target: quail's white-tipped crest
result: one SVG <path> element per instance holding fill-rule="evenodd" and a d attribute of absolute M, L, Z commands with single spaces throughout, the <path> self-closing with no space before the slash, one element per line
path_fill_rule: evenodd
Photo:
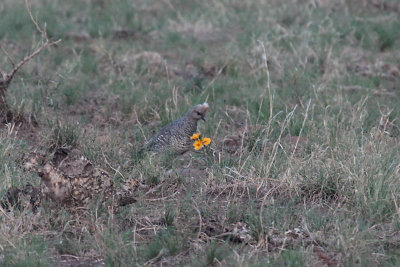
<path fill-rule="evenodd" d="M 188 112 L 186 116 L 187 116 L 191 119 L 196 120 L 202 119 L 205 120 L 205 115 L 209 107 L 208 103 L 202 103 L 204 104 L 199 104 L 191 108 Z"/>

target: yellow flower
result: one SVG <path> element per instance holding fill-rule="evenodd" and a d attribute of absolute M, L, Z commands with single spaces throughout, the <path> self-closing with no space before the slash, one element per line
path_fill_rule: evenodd
<path fill-rule="evenodd" d="M 196 151 L 197 150 L 198 150 L 202 148 L 203 147 L 203 143 L 199 140 L 196 140 L 193 145 Z"/>
<path fill-rule="evenodd" d="M 194 133 L 190 138 L 190 139 L 195 140 L 193 144 L 193 145 L 196 151 L 204 147 L 205 146 L 209 145 L 211 143 L 211 139 L 206 137 L 200 139 L 200 133 Z"/>
<path fill-rule="evenodd" d="M 210 145 L 211 139 L 210 138 L 204 137 L 203 139 L 202 137 L 202 142 L 206 147 L 209 143 Z"/>
<path fill-rule="evenodd" d="M 189 138 L 193 140 L 199 139 L 200 135 L 200 133 L 194 133 L 196 134 L 192 134 L 194 135 Z"/>

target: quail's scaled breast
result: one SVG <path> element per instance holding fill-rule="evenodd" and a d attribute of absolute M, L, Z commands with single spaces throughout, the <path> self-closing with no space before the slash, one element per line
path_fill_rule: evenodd
<path fill-rule="evenodd" d="M 145 146 L 146 149 L 155 151 L 160 152 L 168 151 L 174 154 L 182 154 L 191 149 L 192 144 L 192 140 L 190 138 L 197 130 L 197 124 L 200 119 L 205 120 L 205 115 L 209 107 L 208 103 L 202 103 L 204 104 L 199 104 L 193 107 L 188 111 L 184 117 L 180 118 L 169 124 L 163 128 L 157 133 L 153 136 Z"/>

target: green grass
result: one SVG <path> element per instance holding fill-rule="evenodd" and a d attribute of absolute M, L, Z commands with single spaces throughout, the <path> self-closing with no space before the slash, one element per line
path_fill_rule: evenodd
<path fill-rule="evenodd" d="M 12 247 L 6 247 L 4 250 L 4 260 L 2 264 L 4 266 L 49 266 L 48 254 L 46 254 L 46 248 L 47 244 L 44 240 L 40 240 L 40 237 L 33 237 L 32 239 L 28 238 L 21 240 L 19 244 L 15 244 L 18 246 Z"/>
<path fill-rule="evenodd" d="M 399 16 L 394 10 L 399 7 L 397 1 L 386 0 L 381 8 L 368 1 L 345 3 L 341 1 L 134 1 L 46 1 L 31 0 L 32 11 L 41 26 L 47 21 L 47 31 L 51 40 L 63 39 L 61 43 L 43 51 L 18 71 L 7 92 L 7 101 L 17 118 L 36 118 L 39 127 L 17 122 L 0 127 L 0 198 L 5 198 L 9 186 L 40 185 L 38 172 L 23 167 L 34 151 L 49 155 L 58 147 L 78 148 L 97 167 L 108 170 L 118 188 L 128 177 L 138 179 L 144 186 L 137 190 L 137 203 L 122 208 L 114 215 L 98 203 L 77 216 L 68 209 L 55 209 L 46 202 L 36 215 L 27 210 L 0 211 L 0 264 L 7 266 L 55 266 L 62 255 L 68 255 L 71 264 L 101 262 L 108 266 L 178 265 L 193 266 L 317 266 L 334 262 L 338 266 L 399 266 L 400 170 L 400 97 Z M 213 140 L 206 150 L 177 157 L 167 154 L 158 157 L 140 152 L 143 144 L 161 127 L 184 115 L 191 106 L 207 101 L 211 106 L 205 122 L 199 122 L 199 132 Z M 6 0 L 0 4 L 0 44 L 17 62 L 36 48 L 40 40 L 22 2 Z M 230 232 L 237 223 L 243 224 L 252 239 L 248 242 L 238 242 Z M 13 67 L 6 55 L 1 51 L 0 64 L 2 70 L 10 71 Z M 299 228 L 306 236 L 291 239 L 288 233 Z M 301 136 L 295 153 L 293 140 L 293 136 Z M 268 69 L 263 62 L 263 46 L 265 47 Z"/>

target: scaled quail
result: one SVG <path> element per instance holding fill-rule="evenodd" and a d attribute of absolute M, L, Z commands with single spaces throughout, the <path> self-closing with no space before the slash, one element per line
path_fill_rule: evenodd
<path fill-rule="evenodd" d="M 189 150 L 192 146 L 193 141 L 189 138 L 197 131 L 197 124 L 200 119 L 206 121 L 204 117 L 207 111 L 209 106 L 206 102 L 202 104 L 199 104 L 191 108 L 184 117 L 180 118 L 169 124 L 163 128 L 151 138 L 145 146 L 146 149 L 151 150 L 158 152 L 162 152 L 167 151 L 173 154 L 182 154 Z"/>

